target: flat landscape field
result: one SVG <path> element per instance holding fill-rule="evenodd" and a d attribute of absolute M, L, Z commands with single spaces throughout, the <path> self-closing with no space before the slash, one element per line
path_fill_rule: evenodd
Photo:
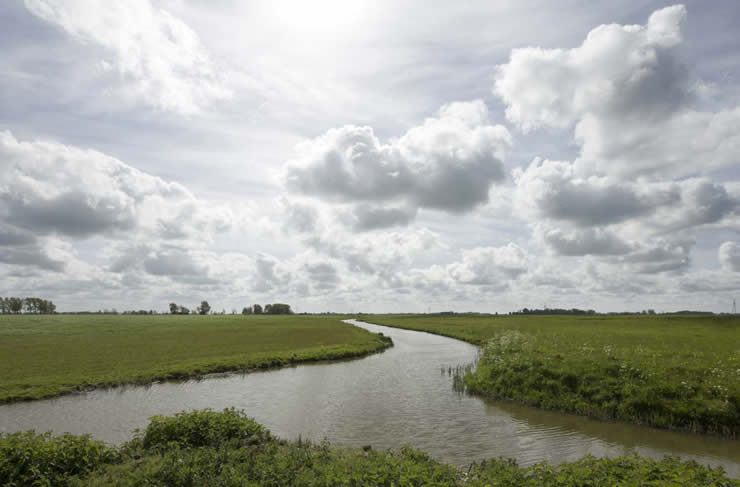
<path fill-rule="evenodd" d="M 465 383 L 472 392 L 492 397 L 512 400 L 536 406 L 607 419 L 614 419 L 668 428 L 715 434 L 735 438 L 740 437 L 740 318 L 736 316 L 674 315 L 586 315 L 528 315 L 496 316 L 472 315 L 369 315 L 360 318 L 373 323 L 429 332 L 461 339 L 482 346 L 482 356 L 475 371 L 465 376 Z"/>
<path fill-rule="evenodd" d="M 0 320 L 0 402 L 36 399 L 87 388 L 128 383 L 147 383 L 155 380 L 181 378 L 216 372 L 272 367 L 298 362 L 355 357 L 381 350 L 389 345 L 387 341 L 367 331 L 341 322 L 338 316 L 270 316 L 212 315 L 208 316 L 136 315 L 1 315 Z"/>

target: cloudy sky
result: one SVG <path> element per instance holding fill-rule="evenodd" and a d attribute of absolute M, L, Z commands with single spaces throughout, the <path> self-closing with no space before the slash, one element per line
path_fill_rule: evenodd
<path fill-rule="evenodd" d="M 291 303 L 296 311 L 507 311 L 528 307 L 580 307 L 601 310 L 731 310 L 733 296 L 740 300 L 740 5 L 736 0 L 674 4 L 651 1 L 354 1 L 7 0 L 0 9 L 0 294 L 52 298 L 60 309 L 166 309 L 170 300 L 192 307 L 205 298 L 218 310 L 276 301 Z"/>

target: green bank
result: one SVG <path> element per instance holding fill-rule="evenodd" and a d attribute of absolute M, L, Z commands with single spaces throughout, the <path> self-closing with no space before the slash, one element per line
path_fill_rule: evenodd
<path fill-rule="evenodd" d="M 466 375 L 465 382 L 470 391 L 486 396 L 517 401 L 539 407 L 590 416 L 737 438 L 740 434 L 740 318 L 733 316 L 690 316 L 648 315 L 613 316 L 563 316 L 415 315 L 372 315 L 361 318 L 373 323 L 434 333 L 461 339 L 482 346 L 482 354 L 476 370 Z"/>
<path fill-rule="evenodd" d="M 65 486 L 284 486 L 289 487 L 338 486 L 465 486 L 472 487 L 495 486 L 582 486 L 591 485 L 714 486 L 738 487 L 740 482 L 727 478 L 720 469 L 712 469 L 670 457 L 660 461 L 635 457 L 608 459 L 585 458 L 575 462 L 554 466 L 543 463 L 524 468 L 509 460 L 497 459 L 475 464 L 464 470 L 438 463 L 419 450 L 404 448 L 394 451 L 376 451 L 371 448 L 357 449 L 334 448 L 327 443 L 287 442 L 273 437 L 267 429 L 235 410 L 219 412 L 204 410 L 184 413 L 171 417 L 154 417 L 147 428 L 119 448 L 113 448 L 84 436 L 67 435 L 56 437 L 31 432 L 0 435 L 0 484 L 7 486 L 44 485 Z"/>
<path fill-rule="evenodd" d="M 147 383 L 158 380 L 184 378 L 216 372 L 239 371 L 282 366 L 300 362 L 357 357 L 381 350 L 391 345 L 390 340 L 345 323 L 335 316 L 298 316 L 191 315 L 183 316 L 161 315 L 1 315 L 0 320 L 0 402 L 37 399 L 88 388 L 133 383 Z"/>

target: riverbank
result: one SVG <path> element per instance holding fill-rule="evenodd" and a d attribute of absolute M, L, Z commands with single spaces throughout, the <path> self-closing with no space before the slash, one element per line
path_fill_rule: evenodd
<path fill-rule="evenodd" d="M 510 400 L 538 407 L 594 417 L 723 436 L 738 439 L 740 431 L 740 318 L 731 316 L 571 316 L 402 315 L 363 315 L 360 319 L 381 325 L 429 332 L 460 339 L 483 346 L 477 369 L 465 376 L 466 385 L 471 392 L 485 396 Z"/>
<path fill-rule="evenodd" d="M 469 468 L 460 469 L 437 462 L 421 451 L 406 447 L 393 451 L 377 451 L 370 446 L 360 449 L 335 448 L 327 443 L 289 442 L 276 438 L 263 426 L 232 409 L 216 412 L 206 410 L 181 413 L 172 417 L 155 417 L 136 437 L 117 449 L 83 436 L 66 435 L 54 437 L 27 432 L 0 436 L 0 481 L 3 485 L 110 486 L 155 485 L 188 486 L 272 485 L 277 486 L 458 486 L 479 487 L 491 485 L 503 486 L 650 485 L 739 487 L 740 481 L 729 479 L 719 470 L 669 458 L 660 461 L 634 457 L 607 459 L 585 458 L 575 462 L 554 466 L 542 463 L 526 468 L 519 467 L 513 460 L 497 459 L 472 464 Z"/>
<path fill-rule="evenodd" d="M 393 345 L 389 339 L 342 322 L 336 316 L 263 316 L 223 315 L 200 316 L 154 315 L 1 315 L 0 320 L 0 403 L 6 403 L 52 397 L 71 392 L 128 384 L 146 384 L 158 381 L 191 378 L 219 372 L 240 372 L 279 367 L 307 362 L 355 358 L 381 351 Z"/>

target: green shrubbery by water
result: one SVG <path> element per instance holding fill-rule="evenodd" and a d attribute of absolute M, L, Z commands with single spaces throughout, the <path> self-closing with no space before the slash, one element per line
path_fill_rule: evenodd
<path fill-rule="evenodd" d="M 465 376 L 467 388 L 474 393 L 521 402 L 539 407 L 672 429 L 682 429 L 737 438 L 740 434 L 740 318 L 728 316 L 451 316 L 398 315 L 369 317 L 370 322 L 432 332 L 463 339 L 482 345 L 482 355 L 476 371 Z"/>
<path fill-rule="evenodd" d="M 721 471 L 670 458 L 659 461 L 634 457 L 611 459 L 585 458 L 577 462 L 555 466 L 540 464 L 527 468 L 519 467 L 514 461 L 499 459 L 471 465 L 469 469 L 460 469 L 434 461 L 425 454 L 412 448 L 403 448 L 396 451 L 336 448 L 326 443 L 288 442 L 275 438 L 261 425 L 232 409 L 219 412 L 206 410 L 153 418 L 149 426 L 132 440 L 118 448 L 109 447 L 88 437 L 37 435 L 29 432 L 0 436 L 0 484 L 6 486 L 281 486 L 292 487 L 325 486 L 471 486 L 583 486 L 587 485 L 720 486 L 740 486 L 740 482 L 726 478 Z"/>
<path fill-rule="evenodd" d="M 11 487 L 18 486 L 61 486 L 68 485 L 69 480 L 76 477 L 84 477 L 95 469 L 107 464 L 120 462 L 123 458 L 118 450 L 112 448 L 101 442 L 93 440 L 88 436 L 77 436 L 69 434 L 55 437 L 48 433 L 38 434 L 32 431 L 0 435 L 0 485 Z"/>
<path fill-rule="evenodd" d="M 465 381 L 469 391 L 502 398 L 519 400 L 539 407 L 562 410 L 595 417 L 609 418 L 667 428 L 677 428 L 722 435 L 734 438 L 740 434 L 740 369 L 734 370 L 727 365 L 740 364 L 740 349 L 724 363 L 708 361 L 706 367 L 693 367 L 691 361 L 679 365 L 655 351 L 639 345 L 626 349 L 604 344 L 599 350 L 587 343 L 574 343 L 566 337 L 540 337 L 515 331 L 501 332 L 487 343 L 476 371 L 465 376 Z"/>

